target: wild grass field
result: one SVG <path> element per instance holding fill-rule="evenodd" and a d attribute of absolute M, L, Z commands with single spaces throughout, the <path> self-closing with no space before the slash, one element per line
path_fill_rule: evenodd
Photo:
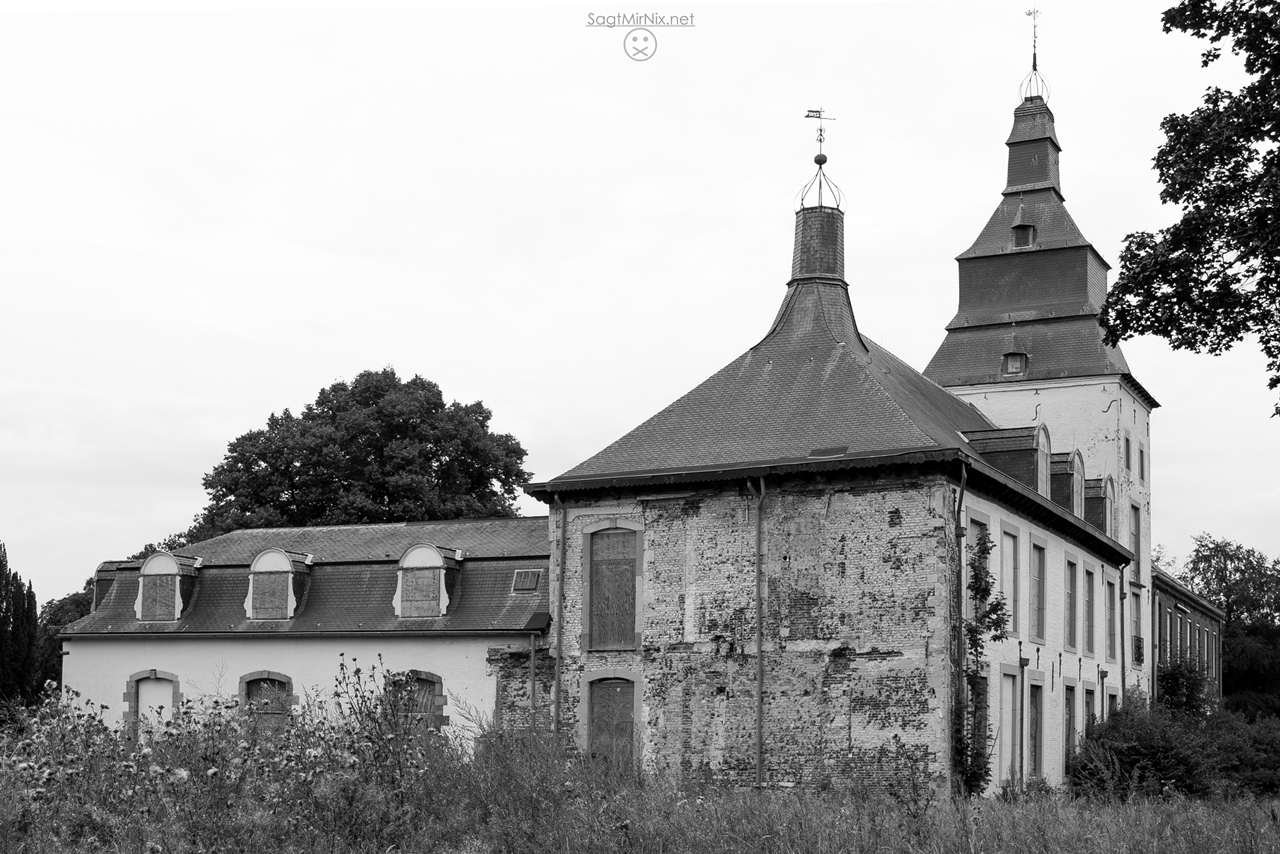
<path fill-rule="evenodd" d="M 342 707 L 313 705 L 290 718 L 243 711 L 227 699 L 179 710 L 170 721 L 130 739 L 105 726 L 96 710 L 53 699 L 33 711 L 12 710 L 0 733 L 0 853 L 85 852 L 378 852 L 460 852 L 635 852 L 709 854 L 756 852 L 1032 852 L 1156 852 L 1168 854 L 1280 851 L 1280 803 L 1252 798 L 1098 801 L 1045 792 L 1033 797 L 951 802 L 904 784 L 882 792 L 796 790 L 760 792 L 711 787 L 679 790 L 661 780 L 622 777 L 576 759 L 545 738 L 483 730 L 474 747 L 418 726 L 385 684 L 375 693 L 357 676 L 335 692 Z"/>

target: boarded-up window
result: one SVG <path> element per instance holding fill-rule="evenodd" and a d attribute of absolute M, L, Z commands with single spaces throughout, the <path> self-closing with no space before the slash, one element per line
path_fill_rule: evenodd
<path fill-rule="evenodd" d="M 148 575 L 142 577 L 142 619 L 148 621 L 171 620 L 175 619 L 175 602 L 177 575 Z"/>
<path fill-rule="evenodd" d="M 448 722 L 443 713 L 446 701 L 441 682 L 435 679 L 423 677 L 417 677 L 412 685 L 411 711 L 433 729 L 437 729 Z"/>
<path fill-rule="evenodd" d="M 401 569 L 402 577 L 401 604 L 401 617 L 431 617 L 440 616 L 440 568 L 427 568 L 425 569 Z"/>
<path fill-rule="evenodd" d="M 288 592 L 290 573 L 282 572 L 273 572 L 269 573 L 254 573 L 253 578 L 253 595 L 252 599 L 253 619 L 265 620 L 270 619 L 287 619 Z"/>
<path fill-rule="evenodd" d="M 624 679 L 602 679 L 590 683 L 590 693 L 589 750 L 592 757 L 605 760 L 618 767 L 628 767 L 633 763 L 634 736 L 634 715 L 635 683 Z"/>
<path fill-rule="evenodd" d="M 284 714 L 291 701 L 288 691 L 288 686 L 286 682 L 270 678 L 259 678 L 246 682 L 246 700 L 248 705 L 258 712 L 270 714 Z"/>
<path fill-rule="evenodd" d="M 637 557 L 637 534 L 633 531 L 607 531 L 591 535 L 590 558 L 590 612 L 589 635 L 591 649 L 631 649 L 635 647 L 635 636 Z"/>

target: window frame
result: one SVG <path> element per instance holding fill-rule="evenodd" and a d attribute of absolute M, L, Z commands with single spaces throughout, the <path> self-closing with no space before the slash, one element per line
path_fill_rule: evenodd
<path fill-rule="evenodd" d="M 579 706 L 580 710 L 577 726 L 578 743 L 585 756 L 589 755 L 590 745 L 591 699 L 591 683 L 607 680 L 620 679 L 633 683 L 632 711 L 634 747 L 633 760 L 638 764 L 641 758 L 641 747 L 644 743 L 643 693 L 645 684 L 643 673 L 637 669 L 613 667 L 606 667 L 581 672 L 579 679 Z"/>
<path fill-rule="evenodd" d="M 1020 575 L 1021 569 L 1020 557 L 1021 529 L 1003 520 L 1000 525 L 1001 534 L 1000 547 L 1000 592 L 1005 595 L 1009 608 L 1010 617 L 1008 635 L 1015 638 L 1020 637 L 1022 628 L 1020 617 L 1021 595 Z M 1014 540 L 1011 555 L 1012 567 L 1006 567 L 1006 549 L 1007 538 Z M 1011 582 L 1007 588 L 1006 581 Z"/>
<path fill-rule="evenodd" d="M 1029 562 L 1029 583 L 1028 590 L 1029 608 L 1028 633 L 1032 640 L 1044 643 L 1047 636 L 1047 585 L 1048 563 L 1048 543 L 1046 539 L 1033 533 L 1030 537 Z"/>
<path fill-rule="evenodd" d="M 122 720 L 131 735 L 137 736 L 137 729 L 143 711 L 140 707 L 140 682 L 149 679 L 166 680 L 172 683 L 172 710 L 176 711 L 181 705 L 184 699 L 179 678 L 175 673 L 156 669 L 136 671 L 128 677 L 122 699 L 125 703 Z"/>
<path fill-rule="evenodd" d="M 299 705 L 299 699 L 294 690 L 293 680 L 283 673 L 267 670 L 259 670 L 242 675 L 239 680 L 238 696 L 241 708 L 247 710 L 249 706 L 249 683 L 267 680 L 283 683 L 285 687 L 282 692 L 283 703 L 281 709 L 257 710 L 262 714 L 290 716 L 292 712 L 292 707 Z"/>
<path fill-rule="evenodd" d="M 1064 557 L 1064 648 L 1069 651 L 1074 652 L 1078 649 L 1079 575 L 1080 562 L 1075 554 L 1067 552 Z"/>
<path fill-rule="evenodd" d="M 581 544 L 582 602 L 580 643 L 583 652 L 619 652 L 636 651 L 642 648 L 643 637 L 644 551 L 644 526 L 630 519 L 611 517 L 584 526 L 581 532 Z M 632 531 L 635 535 L 635 577 L 632 645 L 617 647 L 596 647 L 591 634 L 593 593 L 591 578 L 591 558 L 592 538 L 597 534 L 621 531 Z"/>
<path fill-rule="evenodd" d="M 1083 653 L 1086 657 L 1095 657 L 1097 653 L 1096 634 L 1096 601 L 1097 587 L 1096 580 L 1098 576 L 1094 566 L 1086 561 L 1084 565 L 1084 570 L 1083 629 L 1084 638 Z"/>

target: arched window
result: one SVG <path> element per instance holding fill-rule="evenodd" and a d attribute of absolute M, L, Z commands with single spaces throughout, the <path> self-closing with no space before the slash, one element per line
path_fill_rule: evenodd
<path fill-rule="evenodd" d="M 1051 476 L 1050 472 L 1051 442 L 1047 426 L 1041 425 L 1036 435 L 1037 491 L 1048 498 L 1051 494 Z"/>
<path fill-rule="evenodd" d="M 636 698 L 636 683 L 626 678 L 604 678 L 588 682 L 589 692 L 588 753 L 593 758 L 603 760 L 618 768 L 629 768 L 635 760 L 636 718 L 634 710 Z"/>
<path fill-rule="evenodd" d="M 178 577 L 179 565 L 174 556 L 166 552 L 155 552 L 146 559 L 141 567 L 139 579 L 139 591 L 135 606 L 135 611 L 139 620 L 148 621 L 171 621 L 177 619 L 180 609 Z"/>
<path fill-rule="evenodd" d="M 637 604 L 640 599 L 643 554 L 641 532 L 631 527 L 632 523 L 610 520 L 599 524 L 599 528 L 587 532 L 584 541 L 584 648 L 592 650 L 613 650 L 634 649 L 638 647 L 640 633 Z"/>
<path fill-rule="evenodd" d="M 406 691 L 406 704 L 408 713 L 415 721 L 420 722 L 433 729 L 438 729 L 448 724 L 450 720 L 444 713 L 447 702 L 441 677 L 433 673 L 419 670 L 409 670 L 402 674 L 403 684 Z"/>
<path fill-rule="evenodd" d="M 452 580 L 457 574 L 457 560 L 435 546 L 423 543 L 411 546 L 402 556 L 399 563 L 397 590 L 393 604 L 397 616 L 404 618 L 437 617 L 445 615 L 449 608 L 452 590 Z"/>
<path fill-rule="evenodd" d="M 123 719 L 129 732 L 134 735 L 144 732 L 148 725 L 155 725 L 172 718 L 175 709 L 179 708 L 183 700 L 178 676 L 170 672 L 152 669 L 134 673 L 128 679 L 123 697 L 126 704 Z"/>
<path fill-rule="evenodd" d="M 295 614 L 300 603 L 312 555 L 296 554 L 273 548 L 259 553 L 250 565 L 249 590 L 245 605 L 248 618 L 252 620 L 280 620 L 291 619 Z"/>
<path fill-rule="evenodd" d="M 298 698 L 293 692 L 293 682 L 288 676 L 278 672 L 263 670 L 246 674 L 240 678 L 239 696 L 243 707 L 259 714 L 283 716 L 289 712 L 292 706 L 298 704 Z"/>

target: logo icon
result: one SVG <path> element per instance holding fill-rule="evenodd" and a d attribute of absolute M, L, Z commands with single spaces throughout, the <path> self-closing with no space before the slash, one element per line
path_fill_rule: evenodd
<path fill-rule="evenodd" d="M 656 37 L 650 30 L 643 28 L 636 28 L 628 32 L 624 38 L 624 48 L 630 58 L 636 61 L 645 61 L 651 58 L 656 52 Z"/>

